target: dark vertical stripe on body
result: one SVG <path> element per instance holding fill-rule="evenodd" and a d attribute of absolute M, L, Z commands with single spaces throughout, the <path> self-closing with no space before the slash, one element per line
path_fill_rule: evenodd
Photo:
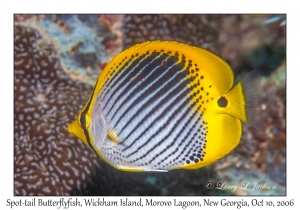
<path fill-rule="evenodd" d="M 132 89 L 134 88 L 134 91 L 128 97 L 124 99 L 118 108 L 117 108 L 112 117 L 111 119 L 112 121 L 115 115 L 123 105 L 127 103 L 131 96 L 136 94 L 140 91 L 142 90 L 157 77 L 165 70 L 163 67 L 161 67 L 153 71 L 154 68 L 158 66 L 169 56 L 166 55 L 162 55 L 149 64 L 146 58 L 139 66 L 140 69 L 136 68 L 139 70 L 139 76 L 136 77 L 135 80 L 130 80 L 131 83 L 122 91 L 114 101 L 114 103 L 111 108 L 112 109 L 115 105 L 116 102 L 120 100 L 121 97 Z M 144 80 L 141 83 L 140 80 Z M 148 63 L 149 65 L 147 66 Z M 151 74 L 150 76 L 148 75 Z M 129 106 L 128 109 L 130 108 Z M 108 113 L 109 114 L 110 110 Z"/>
<path fill-rule="evenodd" d="M 189 134 L 190 136 L 190 133 L 187 133 L 184 139 L 186 139 L 180 143 L 177 148 L 174 152 L 174 153 L 178 151 L 181 146 L 185 141 L 187 138 Z M 184 155 L 184 151 L 188 148 L 186 147 L 184 147 L 183 151 L 178 155 L 174 158 L 174 163 L 177 159 L 178 160 L 179 157 Z M 191 130 L 195 129 L 195 128 L 198 123 L 198 121 L 201 119 L 202 115 L 199 117 L 199 120 L 197 120 L 196 121 L 191 129 Z M 186 145 L 189 145 L 194 139 L 192 138 L 191 137 Z"/>
<path fill-rule="evenodd" d="M 170 110 L 171 107 L 175 106 L 175 104 L 179 103 L 182 98 L 187 95 L 190 91 L 191 90 L 187 89 L 186 88 L 186 83 L 188 83 L 187 81 L 185 82 L 183 82 L 176 88 L 166 97 L 161 100 L 144 118 L 143 120 L 138 123 L 126 137 L 125 139 L 128 139 L 135 131 L 137 129 L 143 124 L 145 120 L 146 120 L 151 116 L 153 115 L 155 111 L 156 111 L 162 107 L 167 101 L 171 100 L 172 96 L 184 89 L 186 89 L 186 90 L 173 101 L 169 106 L 164 109 L 163 115 L 160 116 L 154 120 L 151 124 L 151 125 L 168 113 L 166 111 Z M 138 116 L 139 112 L 138 112 L 129 120 L 133 120 L 133 119 Z M 148 103 L 146 103 L 140 108 L 143 109 L 147 106 L 148 106 Z M 124 128 L 126 128 L 131 121 L 129 121 L 121 131 L 123 131 Z M 188 104 L 188 100 L 186 100 L 181 107 L 183 107 L 187 102 Z M 145 132 L 149 130 L 146 130 L 139 136 L 140 138 L 142 134 L 147 133 Z"/>
<path fill-rule="evenodd" d="M 151 93 L 158 89 L 162 86 L 165 85 L 163 89 L 162 87 L 156 94 L 151 97 L 149 97 L 147 101 L 143 104 L 129 120 L 123 128 L 120 128 L 121 132 L 136 118 L 140 113 L 144 109 L 162 96 L 170 89 L 175 85 L 173 84 L 177 84 L 181 82 L 181 84 L 179 85 L 181 89 L 185 89 L 188 83 L 187 79 L 185 82 L 180 81 L 186 76 L 185 72 L 180 72 L 170 81 L 167 80 L 173 76 L 173 75 L 177 73 L 178 70 L 182 70 L 183 65 L 179 64 L 177 66 L 173 66 L 173 68 L 169 69 L 167 73 L 159 79 L 152 86 L 145 90 L 143 90 L 143 93 L 130 104 L 129 104 L 127 108 L 117 121 L 115 126 L 119 125 L 118 124 L 126 114 L 129 110 L 134 109 L 134 106 L 138 104 L 138 102 L 143 100 L 148 97 Z M 156 106 L 155 108 L 160 107 L 162 104 L 167 102 L 174 94 L 178 93 L 173 90 L 169 95 L 162 99 L 163 101 L 159 102 L 160 106 Z M 147 85 L 161 74 L 163 69 L 159 69 L 155 74 L 150 82 L 148 81 L 146 85 Z M 146 120 L 152 114 L 153 114 L 154 109 L 152 109 L 148 115 L 143 119 Z M 179 87 L 177 87 L 176 90 L 179 91 Z M 132 95 L 137 94 L 137 91 L 136 93 L 132 93 Z M 175 101 L 178 102 L 178 100 Z"/>
<path fill-rule="evenodd" d="M 167 114 L 167 112 L 170 108 L 171 107 L 166 107 L 163 112 L 164 114 L 161 116 L 159 116 L 149 125 L 148 129 L 145 130 L 132 142 L 133 143 L 122 150 L 123 152 L 132 146 L 136 141 L 137 140 L 143 136 L 147 131 L 151 129 L 154 124 L 161 118 Z M 161 126 L 157 132 L 152 135 L 149 139 L 145 141 L 146 142 L 134 151 L 125 157 L 127 157 L 127 158 L 139 151 L 139 149 L 140 149 L 145 146 L 145 145 L 151 141 L 151 138 L 158 134 L 161 130 L 165 128 L 165 126 L 169 124 L 170 120 L 169 118 L 166 123 L 162 126 Z M 192 97 L 193 96 L 191 96 L 186 99 L 185 100 L 176 110 L 174 110 L 172 115 L 171 116 L 171 117 L 174 116 L 174 113 L 178 113 L 178 111 L 184 108 L 188 104 Z M 187 92 L 189 92 L 188 89 Z"/>
<path fill-rule="evenodd" d="M 174 125 L 171 130 L 168 134 L 166 134 L 165 138 L 160 141 L 160 142 L 155 145 L 146 153 L 142 156 L 135 160 L 132 161 L 135 162 L 143 158 L 148 154 L 154 150 L 156 148 L 162 144 L 175 130 L 175 129 L 186 116 L 190 110 L 191 110 L 194 105 L 195 104 L 191 104 L 186 110 L 185 112 L 177 122 L 178 123 Z M 170 145 L 160 153 L 155 156 L 148 164 L 149 164 L 154 161 L 157 157 L 161 155 L 172 145 L 173 145 L 176 140 L 175 138 Z M 195 116 L 196 112 L 194 112 L 193 116 L 190 118 L 193 118 Z M 169 124 L 170 120 L 172 120 L 173 119 L 168 119 L 167 124 Z M 178 113 L 178 110 L 175 110 L 174 113 Z M 157 133 L 152 136 L 151 137 L 150 139 L 156 135 L 157 135 Z M 185 127 L 182 128 L 182 129 L 183 130 Z M 142 144 L 141 148 L 143 146 Z M 138 151 L 140 149 L 139 147 Z M 171 116 L 173 116 L 172 114 Z"/>
<path fill-rule="evenodd" d="M 114 83 L 113 84 L 110 83 L 114 82 L 115 82 L 115 81 L 119 74 L 123 72 L 126 67 L 127 69 L 127 65 L 131 62 L 131 59 L 129 59 L 122 67 L 119 71 L 117 71 L 117 73 L 113 75 L 113 72 L 117 70 L 116 69 L 114 69 L 110 76 L 109 82 L 108 83 L 108 78 L 106 81 L 104 85 L 107 90 L 105 91 L 103 91 L 101 98 L 102 96 L 102 101 L 105 98 L 108 93 L 110 89 L 109 90 L 110 85 L 112 87 Z M 115 66 L 114 68 L 116 68 Z"/>
<path fill-rule="evenodd" d="M 172 131 L 166 136 L 170 136 L 172 132 L 176 129 L 182 120 L 184 120 L 184 119 L 188 113 L 192 108 L 196 104 L 192 104 L 187 108 L 185 112 L 182 116 L 177 122 L 179 122 L 171 129 Z M 149 164 L 155 160 L 157 158 L 165 153 L 170 147 L 174 145 L 177 140 L 178 139 L 173 139 L 173 141 L 162 151 L 154 157 L 149 161 Z M 188 122 L 186 122 L 184 126 L 183 125 L 178 133 L 182 133 L 186 128 L 190 121 L 196 116 L 197 112 L 198 111 L 194 111 L 192 116 L 189 117 Z M 148 153 L 152 151 L 156 146 L 159 146 L 159 144 L 158 144 L 150 150 L 149 149 Z M 184 142 L 186 140 L 186 136 L 185 138 L 181 138 L 182 141 L 180 142 Z M 188 134 L 192 131 L 193 127 L 189 130 Z M 176 152 L 174 151 L 172 154 L 173 154 Z M 194 123 L 194 124 L 195 125 L 197 122 Z"/>
<path fill-rule="evenodd" d="M 174 65 L 178 62 L 178 58 L 176 57 L 170 57 L 166 54 L 162 54 L 161 56 L 150 65 L 147 67 L 147 71 L 143 71 L 144 72 L 143 76 L 146 77 L 151 73 L 151 75 L 147 78 L 139 85 L 138 84 L 138 88 L 136 87 L 134 92 L 131 94 L 133 95 L 137 94 L 154 81 L 155 79 L 160 77 L 163 73 L 168 70 L 167 74 L 160 79 L 165 78 L 169 78 L 173 75 L 175 70 L 173 69 L 169 70 L 167 69 L 172 66 Z M 146 93 L 141 93 L 144 95 L 137 99 L 132 103 L 135 103 L 140 100 L 144 99 L 150 93 L 152 92 L 157 88 L 155 87 L 159 87 L 163 84 L 155 84 L 155 86 L 153 86 L 146 90 L 148 92 Z M 127 103 L 130 98 L 130 96 L 125 99 L 124 100 L 122 104 L 123 104 Z M 156 83 L 159 82 L 163 83 L 165 80 L 161 81 L 156 81 Z M 149 72 L 146 76 L 146 72 L 147 72 L 149 71 Z M 180 71 L 181 70 L 183 69 L 179 67 Z M 151 70 L 156 69 L 153 71 Z"/>
<path fill-rule="evenodd" d="M 113 84 L 112 82 L 112 87 L 117 85 L 120 87 L 125 86 L 127 82 L 129 81 L 125 79 L 125 80 L 121 82 L 121 80 L 125 77 L 129 77 L 130 79 L 138 74 L 140 70 L 139 66 L 144 67 L 146 64 L 151 62 L 151 60 L 152 60 L 160 54 L 158 53 L 152 53 L 150 56 L 146 57 L 146 55 L 141 56 L 135 60 L 129 65 L 127 66 L 125 71 L 119 76 Z M 108 103 L 116 93 L 116 92 L 120 89 L 116 88 L 107 100 L 106 105 L 105 103 L 104 108 L 106 107 Z M 108 112 L 107 115 L 108 115 L 113 106 L 112 106 Z M 138 63 L 141 62 L 140 64 Z M 135 67 L 137 68 L 134 68 Z"/>

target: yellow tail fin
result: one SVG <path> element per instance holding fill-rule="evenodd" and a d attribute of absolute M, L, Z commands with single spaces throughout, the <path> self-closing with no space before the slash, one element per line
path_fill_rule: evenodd
<path fill-rule="evenodd" d="M 259 82 L 261 77 L 257 71 L 251 71 L 232 89 L 226 94 L 223 96 L 229 101 L 230 105 L 224 111 L 228 114 L 233 116 L 254 127 L 259 128 L 258 118 L 258 114 L 260 103 L 260 86 Z M 222 97 L 217 101 L 221 103 Z"/>

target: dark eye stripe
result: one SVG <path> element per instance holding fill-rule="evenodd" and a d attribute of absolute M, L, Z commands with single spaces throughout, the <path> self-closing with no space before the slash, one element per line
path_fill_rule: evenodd
<path fill-rule="evenodd" d="M 85 135 L 87 142 L 91 148 L 95 151 L 95 150 L 91 142 L 91 138 L 90 140 L 88 129 L 86 123 L 86 115 L 90 108 L 92 99 L 93 99 L 95 89 L 98 83 L 98 79 L 97 81 L 94 88 L 93 92 L 86 107 L 82 112 L 80 116 L 80 123 Z"/>

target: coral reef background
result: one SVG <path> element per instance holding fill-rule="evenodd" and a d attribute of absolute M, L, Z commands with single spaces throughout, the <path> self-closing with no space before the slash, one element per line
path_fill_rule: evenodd
<path fill-rule="evenodd" d="M 286 28 L 282 21 L 286 18 L 282 14 L 278 21 L 267 23 L 274 15 L 171 15 L 104 15 L 14 15 L 14 40 L 14 195 L 286 195 L 286 68 L 285 64 L 286 48 Z M 174 40 L 205 48 L 220 56 L 230 64 L 238 81 L 248 72 L 254 69 L 258 70 L 262 76 L 262 97 L 259 129 L 243 126 L 243 135 L 240 145 L 230 154 L 211 166 L 192 171 L 176 170 L 166 173 L 131 173 L 116 170 L 108 165 L 78 139 L 67 132 L 67 125 L 75 119 L 91 93 L 95 82 L 100 72 L 111 59 L 124 49 L 143 41 L 156 39 L 165 40 Z M 254 182 L 277 187 L 274 189 L 250 189 Z M 245 182 L 250 183 L 248 189 L 239 187 L 234 191 L 221 186 L 238 185 Z M 208 180 L 215 184 L 212 189 L 207 189 Z"/>

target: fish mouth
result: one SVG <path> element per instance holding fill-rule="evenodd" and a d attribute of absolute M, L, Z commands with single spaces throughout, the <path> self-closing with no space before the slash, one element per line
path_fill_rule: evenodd
<path fill-rule="evenodd" d="M 70 123 L 67 129 L 69 133 L 74 135 L 81 140 L 84 144 L 88 145 L 88 143 L 84 134 L 84 130 L 83 129 L 79 123 L 78 119 L 74 120 L 71 124 Z"/>

